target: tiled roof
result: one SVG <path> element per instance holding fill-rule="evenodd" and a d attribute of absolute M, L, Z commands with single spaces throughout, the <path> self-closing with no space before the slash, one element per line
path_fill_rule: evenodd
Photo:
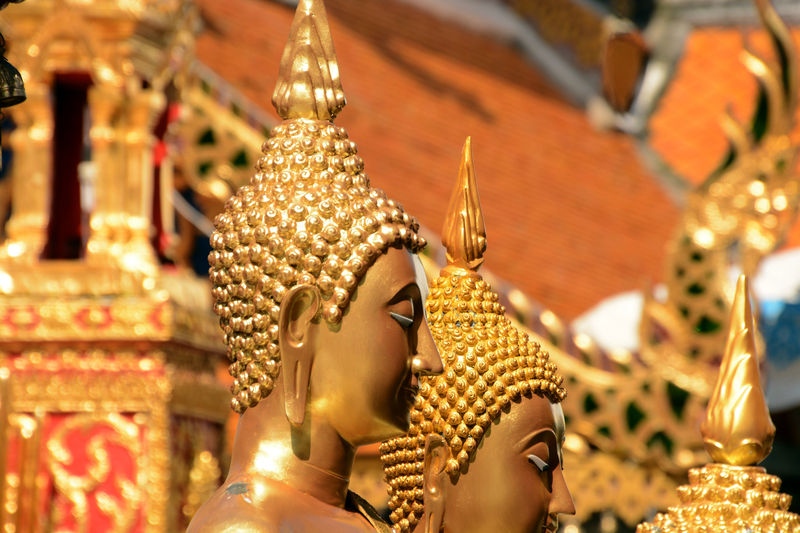
<path fill-rule="evenodd" d="M 399 1 L 326 0 L 348 105 L 337 120 L 358 144 L 372 182 L 399 201 L 427 227 L 438 231 L 458 169 L 461 146 L 467 134 L 471 136 L 489 243 L 485 268 L 566 318 L 573 318 L 605 297 L 642 286 L 647 279 L 660 280 L 665 243 L 677 219 L 677 210 L 639 163 L 632 140 L 621 135 L 594 131 L 582 111 L 567 104 L 513 48 L 438 19 Z M 210 27 L 198 40 L 198 58 L 256 102 L 267 108 L 293 13 L 290 7 L 266 0 L 198 0 Z"/>

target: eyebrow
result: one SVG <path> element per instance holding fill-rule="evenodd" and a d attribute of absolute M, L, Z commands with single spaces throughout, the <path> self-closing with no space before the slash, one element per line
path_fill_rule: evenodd
<path fill-rule="evenodd" d="M 557 436 L 552 428 L 546 427 L 548 428 L 541 428 L 528 435 L 519 441 L 515 447 L 519 452 L 523 452 L 538 442 L 545 442 L 548 444 L 554 444 L 558 446 Z M 545 438 L 550 434 L 551 438 Z"/>
<path fill-rule="evenodd" d="M 409 298 L 416 299 L 414 298 L 421 299 L 420 290 L 417 284 L 417 279 L 412 279 L 411 281 L 407 281 L 405 285 L 395 292 L 394 296 L 387 302 L 387 305 L 392 305 Z"/>

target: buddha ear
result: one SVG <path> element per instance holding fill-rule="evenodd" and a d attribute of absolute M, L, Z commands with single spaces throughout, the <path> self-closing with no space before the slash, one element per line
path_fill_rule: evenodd
<path fill-rule="evenodd" d="M 437 434 L 429 434 L 426 439 L 423 468 L 424 514 L 423 520 L 424 528 L 424 533 L 439 533 L 443 527 L 444 511 L 446 492 L 449 481 L 449 476 L 446 471 L 446 467 L 450 454 L 449 448 L 442 436 Z"/>
<path fill-rule="evenodd" d="M 316 287 L 308 285 L 297 285 L 288 291 L 282 299 L 278 323 L 279 331 L 278 335 L 284 391 L 284 407 L 287 418 L 293 426 L 299 427 L 303 424 L 311 369 L 313 361 L 313 350 L 310 337 L 310 326 L 319 309 L 320 303 L 320 296 Z"/>

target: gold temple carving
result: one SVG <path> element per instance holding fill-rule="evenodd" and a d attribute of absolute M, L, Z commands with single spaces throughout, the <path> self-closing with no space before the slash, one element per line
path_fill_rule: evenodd
<path fill-rule="evenodd" d="M 746 127 L 729 113 L 722 118 L 721 125 L 729 141 L 729 150 L 719 167 L 700 185 L 689 193 L 681 221 L 670 244 L 664 278 L 668 293 L 667 301 L 661 302 L 647 294 L 639 334 L 642 357 L 667 377 L 681 375 L 681 385 L 694 393 L 709 397 L 716 375 L 716 363 L 722 358 L 720 350 L 724 344 L 725 325 L 733 291 L 727 275 L 728 268 L 735 264 L 748 276 L 753 276 L 761 260 L 782 243 L 797 217 L 800 189 L 795 166 L 797 147 L 790 138 L 797 108 L 798 72 L 796 47 L 789 31 L 769 0 L 755 0 L 755 6 L 774 50 L 775 61 L 768 61 L 749 51 L 742 52 L 742 63 L 757 81 L 763 109 L 758 110 Z"/>

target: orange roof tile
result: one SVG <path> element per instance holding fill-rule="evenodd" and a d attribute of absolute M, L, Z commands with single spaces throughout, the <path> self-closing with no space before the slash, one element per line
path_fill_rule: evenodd
<path fill-rule="evenodd" d="M 463 139 L 471 134 L 489 245 L 485 267 L 566 318 L 573 318 L 606 296 L 641 287 L 645 280 L 660 279 L 665 243 L 677 219 L 677 209 L 639 164 L 632 141 L 624 135 L 594 132 L 583 112 L 563 101 L 531 65 L 510 47 L 446 22 L 396 0 L 365 2 L 358 0 L 326 0 L 348 105 L 337 120 L 358 144 L 372 182 L 398 200 L 427 227 L 439 231 L 458 168 Z M 293 13 L 290 8 L 264 0 L 198 1 L 212 27 L 198 39 L 198 58 L 252 99 L 267 109 Z"/>

